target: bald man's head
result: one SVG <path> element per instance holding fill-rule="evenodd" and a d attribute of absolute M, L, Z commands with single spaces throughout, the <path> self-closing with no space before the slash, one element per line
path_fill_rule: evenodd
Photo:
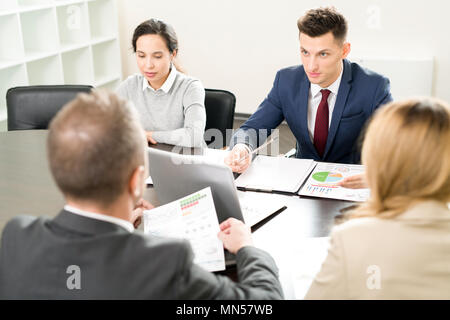
<path fill-rule="evenodd" d="M 95 91 L 89 94 L 79 94 L 77 98 L 67 104 L 55 117 L 50 124 L 47 142 L 47 149 L 50 167 L 51 171 L 58 186 L 65 195 L 74 199 L 94 201 L 103 204 L 111 203 L 123 192 L 134 170 L 144 164 L 144 155 L 146 142 L 144 132 L 133 108 L 115 94 L 102 91 Z"/>

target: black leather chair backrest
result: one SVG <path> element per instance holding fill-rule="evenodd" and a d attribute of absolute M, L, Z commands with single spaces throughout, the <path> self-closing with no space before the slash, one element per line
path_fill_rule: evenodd
<path fill-rule="evenodd" d="M 6 96 L 7 104 L 7 117 L 8 131 L 15 130 L 47 129 L 51 120 L 62 107 L 68 102 L 74 99 L 78 93 L 82 92 L 89 93 L 93 87 L 86 85 L 46 85 L 44 86 L 30 86 L 10 88 L 7 92 Z"/>
<path fill-rule="evenodd" d="M 216 148 L 221 148 L 229 144 L 231 136 L 231 129 L 227 136 L 226 131 L 233 128 L 234 114 L 235 112 L 236 98 L 233 93 L 225 90 L 211 89 L 205 89 L 205 105 L 207 118 L 204 138 L 206 143 L 211 147 Z M 218 131 L 208 131 L 208 129 L 218 129 L 221 133 L 222 140 L 215 132 Z"/>

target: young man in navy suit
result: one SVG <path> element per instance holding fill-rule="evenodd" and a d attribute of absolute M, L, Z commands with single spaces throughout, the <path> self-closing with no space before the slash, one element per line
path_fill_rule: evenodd
<path fill-rule="evenodd" d="M 232 150 L 224 162 L 235 172 L 243 172 L 249 167 L 252 157 L 248 154 L 263 143 L 265 139 L 284 119 L 297 139 L 296 157 L 313 159 L 317 161 L 344 163 L 358 163 L 360 155 L 357 145 L 357 140 L 364 125 L 376 109 L 392 100 L 389 79 L 346 60 L 351 48 L 350 43 L 346 41 L 347 23 L 344 17 L 333 8 L 328 7 L 310 10 L 298 20 L 300 47 L 302 65 L 285 68 L 278 71 L 272 89 L 253 115 L 249 118 L 233 136 L 230 147 Z"/>

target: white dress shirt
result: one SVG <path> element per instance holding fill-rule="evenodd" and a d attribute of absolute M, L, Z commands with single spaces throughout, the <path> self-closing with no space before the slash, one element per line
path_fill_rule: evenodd
<path fill-rule="evenodd" d="M 132 223 L 123 219 L 118 218 L 110 216 L 105 214 L 90 212 L 82 210 L 79 209 L 69 205 L 65 205 L 63 209 L 71 213 L 72 213 L 89 218 L 103 221 L 115 224 L 120 226 L 124 228 L 130 232 L 134 232 L 134 227 Z"/>
<path fill-rule="evenodd" d="M 331 91 L 327 99 L 329 108 L 329 125 L 330 127 L 333 112 L 341 80 L 343 72 L 343 64 L 342 66 L 341 73 L 337 79 L 329 87 L 323 88 L 316 84 L 311 83 L 309 92 L 308 105 L 308 128 L 309 134 L 311 141 L 314 141 L 314 133 L 315 125 L 317 110 L 322 98 L 321 89 L 327 89 Z"/>
<path fill-rule="evenodd" d="M 147 88 L 154 92 L 161 90 L 165 93 L 167 94 L 175 81 L 178 72 L 176 68 L 172 64 L 172 67 L 168 76 L 168 77 L 161 87 L 157 90 L 156 90 L 149 85 L 148 81 L 144 76 L 143 79 L 143 90 L 144 92 Z"/>

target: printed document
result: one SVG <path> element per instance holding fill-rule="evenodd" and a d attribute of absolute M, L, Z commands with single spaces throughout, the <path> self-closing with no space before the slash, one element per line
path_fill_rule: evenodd
<path fill-rule="evenodd" d="M 364 173 L 365 169 L 364 165 L 354 165 L 331 163 L 324 163 L 318 162 L 310 176 L 300 191 L 298 195 L 326 198 L 363 202 L 369 198 L 370 194 L 370 190 L 366 188 L 364 189 L 350 189 L 341 187 L 336 184 L 340 182 L 346 177 L 358 174 Z"/>
<path fill-rule="evenodd" d="M 153 209 L 144 211 L 144 233 L 155 236 L 181 238 L 189 240 L 195 256 L 194 262 L 209 271 L 214 271 L 225 270 L 225 261 L 223 244 L 219 239 L 217 235 L 220 230 L 215 209 L 210 187 L 208 187 L 183 198 Z"/>

